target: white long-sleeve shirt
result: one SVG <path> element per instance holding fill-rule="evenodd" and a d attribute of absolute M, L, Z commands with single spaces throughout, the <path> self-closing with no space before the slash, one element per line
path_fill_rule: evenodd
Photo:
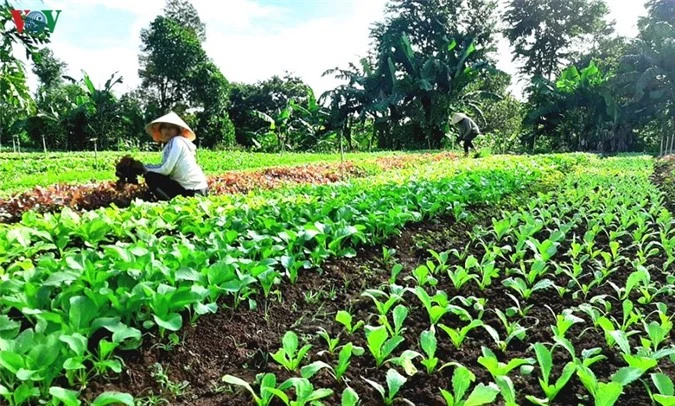
<path fill-rule="evenodd" d="M 199 166 L 196 161 L 196 146 L 189 140 L 181 136 L 174 136 L 166 145 L 163 150 L 163 156 L 161 164 L 157 165 L 146 164 L 145 167 L 148 171 L 154 172 L 168 176 L 176 181 L 183 187 L 188 190 L 198 190 L 207 188 L 207 180 L 205 175 Z"/>

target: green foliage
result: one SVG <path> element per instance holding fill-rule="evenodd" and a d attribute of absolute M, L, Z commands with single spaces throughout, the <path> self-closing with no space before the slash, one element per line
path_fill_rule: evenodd
<path fill-rule="evenodd" d="M 515 49 L 515 58 L 524 61 L 521 72 L 528 75 L 545 77 L 551 80 L 562 64 L 569 62 L 568 58 L 571 46 L 575 45 L 585 38 L 590 38 L 594 35 L 600 34 L 607 28 L 604 18 L 608 13 L 608 5 L 602 0 L 512 0 L 504 17 L 509 26 L 506 32 L 508 38 Z"/>

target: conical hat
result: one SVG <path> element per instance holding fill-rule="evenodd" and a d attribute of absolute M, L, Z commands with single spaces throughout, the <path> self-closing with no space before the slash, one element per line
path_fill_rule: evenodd
<path fill-rule="evenodd" d="M 160 128 L 160 124 L 164 123 L 173 124 L 178 126 L 182 128 L 181 135 L 188 139 L 188 140 L 193 141 L 196 139 L 196 135 L 190 128 L 177 114 L 173 112 L 173 111 L 155 120 L 149 124 L 145 128 L 146 132 L 157 142 L 159 142 L 161 137 Z"/>
<path fill-rule="evenodd" d="M 462 113 L 454 113 L 452 116 L 452 124 L 456 124 L 463 120 L 464 119 L 469 117 Z"/>

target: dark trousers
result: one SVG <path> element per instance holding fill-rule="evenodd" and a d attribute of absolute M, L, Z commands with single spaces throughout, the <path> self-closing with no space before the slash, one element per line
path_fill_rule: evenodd
<path fill-rule="evenodd" d="M 468 153 L 470 148 L 474 150 L 475 151 L 476 149 L 472 142 L 479 134 L 478 132 L 474 131 L 473 131 L 466 135 L 463 141 L 464 141 L 464 150 L 467 155 Z"/>
<path fill-rule="evenodd" d="M 197 195 L 202 195 L 206 196 L 209 192 L 206 190 L 187 190 L 177 182 L 168 176 L 154 172 L 148 171 L 145 176 L 145 180 L 149 190 L 158 200 L 169 200 L 179 195 L 190 197 Z"/>

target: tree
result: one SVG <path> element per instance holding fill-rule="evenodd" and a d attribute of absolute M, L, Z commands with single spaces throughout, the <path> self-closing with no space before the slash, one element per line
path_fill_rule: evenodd
<path fill-rule="evenodd" d="M 192 70 L 207 59 L 206 54 L 201 45 L 200 39 L 194 31 L 186 28 L 174 19 L 163 16 L 157 16 L 148 29 L 143 29 L 141 33 L 142 47 L 142 53 L 139 59 L 140 65 L 139 76 L 142 80 L 142 87 L 148 90 L 151 96 L 157 99 L 161 111 L 166 112 L 180 104 L 189 105 L 187 97 L 190 92 L 190 75 Z"/>
<path fill-rule="evenodd" d="M 509 26 L 506 30 L 506 35 L 515 49 L 514 60 L 519 60 L 524 63 L 520 71 L 524 74 L 545 77 L 551 81 L 559 68 L 569 61 L 569 57 L 575 48 L 581 45 L 583 40 L 595 37 L 601 37 L 609 32 L 609 27 L 604 19 L 608 12 L 608 8 L 604 0 L 512 0 L 505 14 L 504 18 Z"/>
<path fill-rule="evenodd" d="M 662 123 L 661 137 L 675 133 L 675 5 L 672 0 L 650 0 L 647 4 L 648 15 L 639 20 L 640 35 L 634 42 L 633 51 L 621 60 L 627 76 L 631 77 L 635 87 L 633 101 L 637 103 L 641 102 L 647 104 L 642 111 L 643 115 L 648 111 L 653 112 L 649 116 L 654 117 Z"/>
<path fill-rule="evenodd" d="M 26 84 L 25 70 L 22 62 L 14 56 L 13 46 L 17 45 L 24 48 L 27 58 L 31 59 L 38 51 L 38 46 L 48 43 L 51 32 L 47 29 L 37 32 L 25 30 L 20 34 L 12 21 L 11 10 L 12 6 L 5 0 L 4 4 L 0 4 L 0 101 L 19 110 L 28 111 L 31 104 L 31 98 L 29 90 Z"/>
<path fill-rule="evenodd" d="M 416 147 L 437 148 L 449 130 L 448 119 L 450 113 L 470 103 L 465 92 L 467 86 L 477 78 L 479 70 L 487 66 L 485 59 L 493 45 L 491 31 L 495 24 L 486 23 L 484 28 L 475 20 L 480 13 L 470 14 L 466 5 L 483 8 L 482 12 L 494 10 L 494 3 L 482 1 L 466 2 L 455 0 L 392 0 L 387 3 L 385 21 L 374 25 L 371 33 L 374 43 L 371 58 L 374 64 L 364 64 L 366 75 L 354 81 L 360 94 L 361 112 L 372 115 L 374 120 L 373 135 L 377 134 L 378 146 L 384 148 Z M 349 77 L 352 73 L 340 70 L 339 75 Z M 473 25 L 465 23 L 473 20 Z"/>
<path fill-rule="evenodd" d="M 269 127 L 269 123 L 251 112 L 258 111 L 269 116 L 275 116 L 288 106 L 290 99 L 301 104 L 307 97 L 308 85 L 304 83 L 302 79 L 287 72 L 284 76 L 274 76 L 269 79 L 252 84 L 235 83 L 230 87 L 228 113 L 235 127 L 236 140 L 240 144 L 249 146 L 253 144 L 251 135 Z"/>
<path fill-rule="evenodd" d="M 205 24 L 203 24 L 196 10 L 189 0 L 167 0 L 164 10 L 164 15 L 168 18 L 170 18 L 177 22 L 185 28 L 191 29 L 201 41 L 206 41 L 206 35 Z"/>
<path fill-rule="evenodd" d="M 67 64 L 55 57 L 50 48 L 42 48 L 34 57 L 34 65 L 32 71 L 39 78 L 41 85 L 45 88 L 52 88 L 63 83 L 62 77 Z"/>
<path fill-rule="evenodd" d="M 213 147 L 217 145 L 223 147 L 231 147 L 235 145 L 234 126 L 227 111 L 228 103 L 229 83 L 214 63 L 207 61 L 198 65 L 190 74 L 191 104 L 199 106 L 199 110 L 196 114 L 197 124 L 195 128 L 199 142 L 208 147 Z"/>

